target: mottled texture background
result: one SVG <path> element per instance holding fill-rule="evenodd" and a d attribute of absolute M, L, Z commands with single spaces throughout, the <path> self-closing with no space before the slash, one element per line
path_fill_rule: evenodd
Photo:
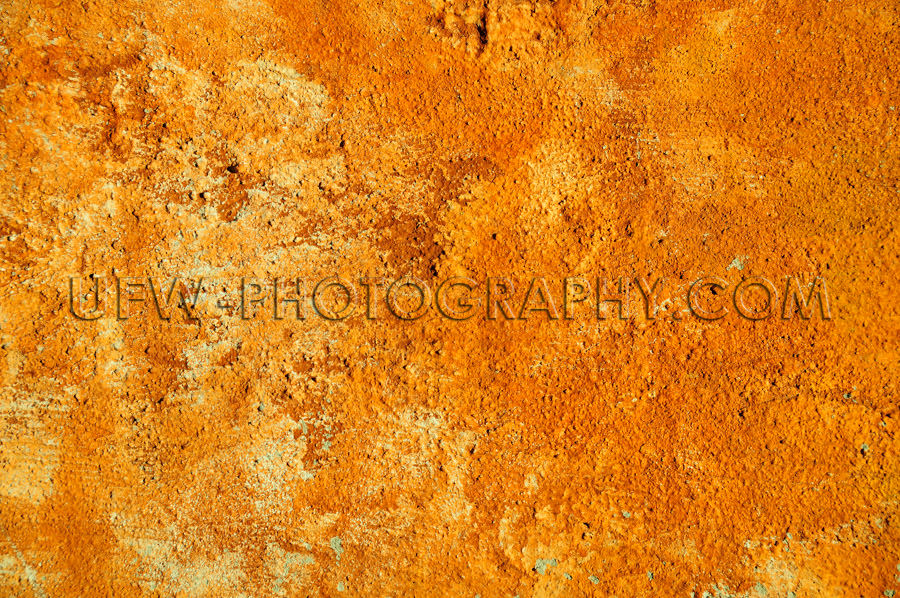
<path fill-rule="evenodd" d="M 0 595 L 21 596 L 888 596 L 900 591 L 898 352 L 899 8 L 895 1 L 335 0 L 0 1 Z M 420 320 L 246 321 L 226 314 L 196 323 L 147 317 L 79 322 L 68 313 L 68 276 L 113 272 L 168 277 L 417 275 L 422 278 L 630 273 L 674 276 L 821 275 L 830 285 L 833 320 L 696 320 L 453 322 L 428 315 Z"/>

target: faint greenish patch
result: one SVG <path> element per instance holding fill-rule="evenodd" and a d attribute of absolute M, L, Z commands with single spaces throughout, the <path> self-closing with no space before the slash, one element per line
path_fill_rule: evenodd
<path fill-rule="evenodd" d="M 37 578 L 37 571 L 27 563 L 23 554 L 12 540 L 8 533 L 4 532 L 9 541 L 11 546 L 15 552 L 16 556 L 24 568 L 26 578 L 31 585 L 36 596 L 43 598 L 47 596 Z M 0 556 L 0 573 L 9 574 L 15 569 L 16 560 L 10 555 Z"/>
<path fill-rule="evenodd" d="M 736 269 L 740 271 L 744 269 L 745 261 L 749 258 L 745 254 L 740 256 L 736 256 L 730 264 L 727 269 Z"/>
<path fill-rule="evenodd" d="M 344 592 L 346 588 L 345 589 L 345 585 L 343 582 L 339 582 L 337 585 L 337 591 L 340 592 Z"/>
<path fill-rule="evenodd" d="M 652 581 L 654 579 L 654 575 L 652 571 L 648 571 L 647 574 L 648 580 Z"/>
<path fill-rule="evenodd" d="M 758 594 L 763 597 L 764 597 L 768 596 L 768 592 L 764 585 L 762 583 L 758 582 L 757 582 L 754 589 L 755 589 Z"/>
<path fill-rule="evenodd" d="M 598 585 L 600 581 L 599 578 L 593 575 L 589 576 L 589 582 L 590 580 L 592 584 L 597 585 Z"/>
<path fill-rule="evenodd" d="M 632 514 L 630 512 L 626 511 L 622 511 L 622 516 L 627 519 L 631 518 Z"/>
<path fill-rule="evenodd" d="M 724 584 L 720 587 L 715 584 L 711 586 L 714 594 L 708 592 L 704 592 L 703 598 L 737 598 L 737 595 L 732 592 L 728 586 L 729 585 Z"/>
<path fill-rule="evenodd" d="M 150 591 L 160 591 L 165 595 L 174 595 L 181 593 L 192 596 L 206 595 L 212 587 L 218 584 L 225 584 L 231 587 L 238 587 L 245 582 L 242 566 L 242 555 L 227 550 L 216 558 L 197 558 L 188 563 L 181 562 L 176 556 L 176 542 L 169 540 L 127 539 L 125 540 L 137 553 L 153 579 L 145 579 Z"/>
<path fill-rule="evenodd" d="M 553 558 L 549 559 L 537 559 L 535 567 L 536 572 L 541 575 L 546 574 L 548 567 L 556 567 L 558 563 L 557 559 Z"/>
<path fill-rule="evenodd" d="M 563 575 L 565 579 L 570 580 L 572 579 L 572 576 L 570 574 L 566 573 L 563 574 Z"/>
<path fill-rule="evenodd" d="M 896 592 L 892 589 L 887 589 L 882 593 L 888 598 L 893 598 Z"/>
<path fill-rule="evenodd" d="M 311 555 L 287 551 L 274 543 L 270 543 L 267 547 L 267 567 L 272 576 L 272 590 L 275 595 L 280 596 L 288 595 L 284 584 L 296 584 L 301 582 L 305 577 L 304 568 L 315 563 L 315 558 Z"/>
<path fill-rule="evenodd" d="M 336 536 L 330 539 L 330 546 L 335 553 L 337 561 L 340 561 L 341 555 L 343 554 L 344 550 L 341 543 L 341 539 Z"/>

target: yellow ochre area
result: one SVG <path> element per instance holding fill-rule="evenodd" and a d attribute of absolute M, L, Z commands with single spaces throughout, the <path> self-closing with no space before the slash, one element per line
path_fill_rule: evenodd
<path fill-rule="evenodd" d="M 886 0 L 368 0 L 159 0 L 0 0 L 0 596 L 58 596 L 789 597 L 900 596 L 900 231 L 900 83 L 900 3 Z M 476 318 L 451 318 L 439 307 L 408 317 L 418 301 L 475 304 Z M 339 316 L 319 317 L 310 297 L 324 279 L 353 283 L 318 287 Z M 90 317 L 90 282 L 103 279 L 104 313 Z M 275 318 L 273 280 L 294 291 Z M 194 315 L 185 303 L 202 280 L 204 303 Z"/>

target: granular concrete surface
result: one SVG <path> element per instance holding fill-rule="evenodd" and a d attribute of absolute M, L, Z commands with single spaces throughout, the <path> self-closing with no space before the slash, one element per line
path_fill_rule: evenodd
<path fill-rule="evenodd" d="M 331 0 L 0 1 L 0 596 L 781 597 L 900 596 L 899 236 L 900 7 L 895 0 Z"/>

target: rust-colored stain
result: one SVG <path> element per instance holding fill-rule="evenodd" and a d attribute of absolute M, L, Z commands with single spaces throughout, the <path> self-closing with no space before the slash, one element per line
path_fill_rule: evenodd
<path fill-rule="evenodd" d="M 0 7 L 0 592 L 4 596 L 432 596 L 874 597 L 900 595 L 900 461 L 898 457 L 898 235 L 900 7 L 895 1 L 497 0 L 382 1 L 230 0 L 97 1 L 1 0 Z M 516 310 L 532 276 L 545 277 L 559 304 L 565 277 L 632 278 L 633 309 L 644 309 L 644 283 L 667 278 L 657 317 L 551 319 L 547 312 L 453 320 L 432 310 L 417 320 L 394 317 L 384 304 L 385 286 L 373 286 L 376 318 L 359 309 L 346 319 L 247 317 L 225 309 L 191 321 L 176 304 L 165 321 L 146 297 L 127 318 L 76 319 L 70 311 L 69 277 L 93 275 L 219 280 L 275 280 L 414 276 L 434 287 L 446 279 L 509 277 Z M 701 275 L 736 283 L 764 276 L 785 296 L 784 276 L 826 281 L 831 316 L 792 317 L 703 319 L 682 314 L 685 288 Z"/>

